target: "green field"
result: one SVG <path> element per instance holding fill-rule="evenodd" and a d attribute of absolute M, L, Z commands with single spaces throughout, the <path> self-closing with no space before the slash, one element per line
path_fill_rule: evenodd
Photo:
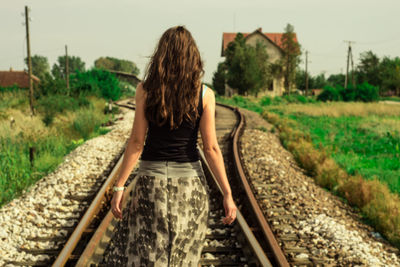
<path fill-rule="evenodd" d="M 371 179 L 375 177 L 382 182 L 387 183 L 392 192 L 400 193 L 400 132 L 383 123 L 379 123 L 379 118 L 375 116 L 362 117 L 352 116 L 329 117 L 327 116 L 315 117 L 302 114 L 289 114 L 288 117 L 297 121 L 301 130 L 309 132 L 314 145 L 321 145 L 326 148 L 330 155 L 348 174 L 353 175 L 357 173 L 367 179 Z M 400 125 L 400 118 L 385 116 L 382 120 L 396 122 Z"/>
<path fill-rule="evenodd" d="M 286 101 L 264 105 L 259 99 L 241 97 L 216 99 L 227 104 L 235 105 L 255 111 L 259 113 L 264 110 L 277 114 L 282 118 L 289 118 L 297 122 L 290 126 L 309 134 L 315 147 L 322 146 L 339 165 L 351 175 L 358 173 L 368 180 L 375 177 L 382 182 L 387 184 L 391 191 L 400 194 L 400 105 L 377 103 L 345 102 L 334 102 L 326 103 L 322 102 L 306 103 L 290 103 Z"/>

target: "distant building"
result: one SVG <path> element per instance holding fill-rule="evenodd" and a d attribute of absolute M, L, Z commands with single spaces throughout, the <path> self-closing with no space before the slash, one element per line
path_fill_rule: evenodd
<path fill-rule="evenodd" d="M 15 71 L 11 67 L 9 71 L 0 71 L 0 87 L 10 87 L 15 85 L 19 87 L 20 88 L 29 88 L 29 74 L 25 71 Z M 32 75 L 32 79 L 34 83 L 38 84 L 41 80 L 34 75 Z"/>
<path fill-rule="evenodd" d="M 263 33 L 262 28 L 258 28 L 258 29 L 251 33 L 242 33 L 245 39 L 247 44 L 254 46 L 256 45 L 257 41 L 261 41 L 266 47 L 269 62 L 274 63 L 281 59 L 283 55 L 282 45 L 281 40 L 283 33 Z M 280 96 L 282 95 L 285 89 L 284 86 L 284 77 L 278 77 L 273 79 L 271 83 L 268 87 L 261 91 L 259 95 Z M 233 41 L 238 33 L 230 33 L 224 32 L 222 40 L 222 47 L 221 56 L 224 57 L 226 48 L 227 48 L 229 43 Z M 235 90 L 226 85 L 226 95 L 231 95 Z M 297 36 L 295 33 L 294 39 L 297 43 Z"/>
<path fill-rule="evenodd" d="M 311 95 L 316 96 L 317 96 L 324 90 L 322 89 L 310 89 L 311 91 Z"/>

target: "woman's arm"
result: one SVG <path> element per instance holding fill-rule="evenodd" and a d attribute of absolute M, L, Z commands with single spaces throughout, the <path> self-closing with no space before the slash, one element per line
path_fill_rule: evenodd
<path fill-rule="evenodd" d="M 139 83 L 136 90 L 135 100 L 136 104 L 135 114 L 134 121 L 129 140 L 126 149 L 125 149 L 123 161 L 119 175 L 119 177 L 116 181 L 115 186 L 120 187 L 124 186 L 125 183 L 137 162 L 143 150 L 146 133 L 148 127 L 148 123 L 145 117 L 145 113 L 144 109 L 145 105 L 145 91 L 143 90 L 142 83 Z"/>
<path fill-rule="evenodd" d="M 222 154 L 217 141 L 215 125 L 215 98 L 213 90 L 207 90 L 204 97 L 204 104 L 203 113 L 200 122 L 200 130 L 203 143 L 203 148 L 205 157 L 223 192 L 224 196 L 225 217 L 222 222 L 229 224 L 235 220 L 236 216 L 236 210 L 237 208 L 233 201 L 231 189 L 227 177 Z"/>
<path fill-rule="evenodd" d="M 141 83 L 139 83 L 136 90 L 136 94 L 135 98 L 136 102 L 136 106 L 135 115 L 130 137 L 125 151 L 120 173 L 116 181 L 115 186 L 120 187 L 124 186 L 129 176 L 137 162 L 143 150 L 145 138 L 148 126 L 148 123 L 145 117 L 145 92 L 143 88 Z M 123 191 L 116 191 L 113 195 L 111 202 L 111 210 L 116 218 L 122 219 L 122 203 Z"/>

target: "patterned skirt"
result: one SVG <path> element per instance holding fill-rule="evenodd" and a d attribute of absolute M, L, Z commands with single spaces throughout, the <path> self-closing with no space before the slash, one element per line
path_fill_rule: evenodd
<path fill-rule="evenodd" d="M 198 266 L 206 234 L 209 209 L 209 197 L 207 191 L 207 184 L 200 161 L 183 163 L 168 161 L 145 161 L 141 160 L 133 193 L 131 205 L 128 210 L 129 215 L 129 229 L 128 244 L 126 248 L 126 254 L 128 258 L 128 266 L 157 266 Z"/>

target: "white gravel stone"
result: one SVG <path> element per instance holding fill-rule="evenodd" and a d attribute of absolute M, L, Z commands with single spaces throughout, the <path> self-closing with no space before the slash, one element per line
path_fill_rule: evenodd
<path fill-rule="evenodd" d="M 364 259 L 366 264 L 369 266 L 397 266 L 385 261 L 385 258 L 391 258 L 386 252 L 381 250 L 382 245 L 379 243 L 365 242 L 358 231 L 348 230 L 346 226 L 337 221 L 333 218 L 324 214 L 320 214 L 315 217 L 307 220 L 299 221 L 298 224 L 303 227 L 302 232 L 308 234 L 312 234 L 317 233 L 315 240 L 321 241 L 321 243 L 325 243 L 328 241 L 323 237 L 327 235 L 332 236 L 332 239 L 328 242 L 333 242 L 341 251 L 341 253 L 345 260 L 350 259 L 355 257 Z"/>
<path fill-rule="evenodd" d="M 7 262 L 11 260 L 18 261 L 30 260 L 34 261 L 46 259 L 47 255 L 31 255 L 19 250 L 20 247 L 51 248 L 55 246 L 55 242 L 39 242 L 27 240 L 26 237 L 61 235 L 67 235 L 67 231 L 38 228 L 41 226 L 49 226 L 53 225 L 66 226 L 72 226 L 79 218 L 79 213 L 85 206 L 77 201 L 66 199 L 65 195 L 85 195 L 97 188 L 93 187 L 96 180 L 102 181 L 106 178 L 101 176 L 109 163 L 119 154 L 130 134 L 135 112 L 123 110 L 119 117 L 123 116 L 123 120 L 117 120 L 112 127 L 110 132 L 87 141 L 66 156 L 61 164 L 51 173 L 26 190 L 23 195 L 0 208 L 0 266 L 8 266 Z"/>
<path fill-rule="evenodd" d="M 271 125 L 256 114 L 246 110 L 240 109 L 245 112 L 246 120 L 246 129 L 241 139 L 241 152 L 246 170 L 249 174 L 249 178 L 255 188 L 268 184 L 268 188 L 256 191 L 256 198 L 259 194 L 263 196 L 259 201 L 268 219 L 272 229 L 280 234 L 284 234 L 283 227 L 288 223 L 301 240 L 293 242 L 289 245 L 310 251 L 308 255 L 322 260 L 324 266 L 400 266 L 400 258 L 393 252 L 397 250 L 381 238 L 380 234 L 372 233 L 373 228 L 361 222 L 360 215 L 336 196 L 316 185 L 313 179 L 305 174 L 304 170 L 298 166 L 292 154 L 281 145 L 277 130 L 273 133 L 256 130 L 260 126 L 271 129 Z M 285 210 L 284 214 L 295 217 L 294 221 L 286 221 L 280 218 L 280 214 L 269 210 L 283 206 Z M 292 257 L 306 257 L 300 253 Z"/>

